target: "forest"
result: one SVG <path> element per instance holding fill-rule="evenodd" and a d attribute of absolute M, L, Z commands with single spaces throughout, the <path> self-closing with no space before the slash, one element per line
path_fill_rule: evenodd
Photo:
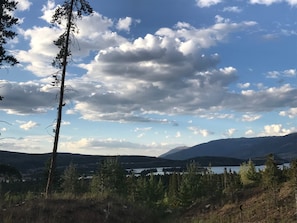
<path fill-rule="evenodd" d="M 268 155 L 264 170 L 257 170 L 252 161 L 242 163 L 238 173 L 227 169 L 221 174 L 213 174 L 211 164 L 202 172 L 199 163 L 189 162 L 185 171 L 178 173 L 167 173 L 163 175 L 145 174 L 137 176 L 132 172 L 128 173 L 115 158 L 108 158 L 102 161 L 93 176 L 87 178 L 79 174 L 77 166 L 72 163 L 62 172 L 54 174 L 53 193 L 50 198 L 45 199 L 44 194 L 47 174 L 45 171 L 44 178 L 29 181 L 23 181 L 14 175 L 6 174 L 2 170 L 0 192 L 1 222 L 38 222 L 42 219 L 47 218 L 49 222 L 69 222 L 60 216 L 71 216 L 70 211 L 75 209 L 77 215 L 84 215 L 83 208 L 86 203 L 89 214 L 83 218 L 87 218 L 94 215 L 96 219 L 103 222 L 150 222 L 153 217 L 155 222 L 296 222 L 295 213 L 297 209 L 297 160 L 292 161 L 289 167 L 284 166 L 280 168 L 275 161 L 273 155 Z M 226 212 L 222 215 L 216 212 L 227 207 L 234 207 L 231 212 Z M 245 201 L 250 198 L 254 198 L 254 204 L 248 207 Z M 61 213 L 54 211 L 62 205 Z M 35 208 L 42 208 L 38 213 L 34 213 Z M 52 207 L 49 202 L 57 202 Z M 27 209 L 23 217 L 22 209 Z M 79 222 L 78 217 L 71 222 Z M 131 212 L 137 211 L 141 216 Z M 62 210 L 68 207 L 72 210 Z M 284 193 L 288 193 L 284 199 Z"/>

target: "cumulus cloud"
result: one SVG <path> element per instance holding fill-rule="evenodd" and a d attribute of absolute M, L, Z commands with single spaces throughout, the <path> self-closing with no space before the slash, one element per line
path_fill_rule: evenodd
<path fill-rule="evenodd" d="M 41 90 L 44 85 L 36 81 L 20 82 L 14 82 L 2 81 L 0 80 L 1 87 L 0 90 L 0 95 L 5 97 L 6 100 L 1 101 L 1 109 L 5 111 L 9 114 L 26 115 L 26 114 L 41 113 L 47 112 L 47 111 L 52 109 L 56 102 L 55 100 L 56 96 L 56 91 L 50 91 L 46 92 Z"/>
<path fill-rule="evenodd" d="M 196 0 L 197 6 L 201 8 L 208 7 L 218 4 L 222 2 L 222 0 Z"/>
<path fill-rule="evenodd" d="M 55 28 L 35 26 L 26 30 L 21 30 L 20 34 L 30 43 L 30 50 L 21 50 L 16 53 L 16 58 L 20 61 L 22 61 L 23 66 L 28 70 L 40 77 L 45 77 L 57 70 L 50 66 L 51 62 L 58 52 L 57 48 L 53 43 L 65 29 L 61 24 L 60 26 Z M 111 19 L 105 17 L 96 12 L 95 12 L 90 16 L 83 16 L 82 19 L 77 21 L 77 27 L 79 31 L 76 35 L 75 42 L 72 46 L 71 52 L 73 61 L 79 60 L 82 57 L 88 56 L 92 51 L 96 51 L 103 48 L 107 48 L 111 46 L 117 45 L 126 39 L 111 31 L 110 28 L 114 25 Z M 45 4 L 42 9 L 43 14 L 40 18 L 49 23 L 56 7 L 54 1 L 48 1 L 46 6 Z"/>
<path fill-rule="evenodd" d="M 297 89 L 293 88 L 290 84 L 285 84 L 279 87 L 273 87 L 261 89 L 259 91 L 251 90 L 242 90 L 240 94 L 228 95 L 231 97 L 226 97 L 222 104 L 227 107 L 232 108 L 238 111 L 253 112 L 267 111 L 271 111 L 276 108 L 285 107 L 289 106 L 290 107 L 297 103 L 296 93 L 297 95 Z"/>
<path fill-rule="evenodd" d="M 247 82 L 248 83 L 239 83 L 237 84 L 239 88 L 243 88 L 242 89 L 250 87 L 251 84 Z"/>
<path fill-rule="evenodd" d="M 17 3 L 18 3 L 17 6 L 17 10 L 22 11 L 29 10 L 29 9 L 31 5 L 33 3 L 27 0 L 18 0 Z"/>
<path fill-rule="evenodd" d="M 132 23 L 132 18 L 130 17 L 124 17 L 126 18 L 121 18 L 119 19 L 117 24 L 116 27 L 119 30 L 130 31 L 130 27 Z"/>
<path fill-rule="evenodd" d="M 39 123 L 37 123 L 33 121 L 29 121 L 25 123 L 24 123 L 19 126 L 20 128 L 26 130 L 26 131 L 31 129 L 39 125 L 37 124 Z"/>
<path fill-rule="evenodd" d="M 214 134 L 214 133 L 206 129 L 201 129 L 197 127 L 191 126 L 187 128 L 195 135 L 200 135 L 204 137 L 206 137 L 210 135 Z"/>
<path fill-rule="evenodd" d="M 130 40 L 123 37 L 111 30 L 116 26 L 111 19 L 105 17 L 95 12 L 92 16 L 83 17 L 78 23 L 80 31 L 77 36 L 77 44 L 72 51 L 74 60 L 77 66 L 84 69 L 86 73 L 67 79 L 67 85 L 76 90 L 66 92 L 67 99 L 72 101 L 74 106 L 67 108 L 67 114 L 78 114 L 84 119 L 96 121 L 104 120 L 126 122 L 155 122 L 176 125 L 173 120 L 153 119 L 148 114 L 160 115 L 165 114 L 193 114 L 210 119 L 217 118 L 234 118 L 229 114 L 219 112 L 228 109 L 247 112 L 269 111 L 279 107 L 290 106 L 296 103 L 296 90 L 289 85 L 272 88 L 265 88 L 258 90 L 243 90 L 239 92 L 230 91 L 229 86 L 237 81 L 237 69 L 231 66 L 218 68 L 220 58 L 217 53 L 207 54 L 203 51 L 226 41 L 232 33 L 244 31 L 257 24 L 253 21 L 233 22 L 220 16 L 216 17 L 215 24 L 208 27 L 198 28 L 184 22 L 179 22 L 173 27 L 162 27 L 154 33 Z M 57 90 L 51 86 L 51 73 L 55 71 L 48 65 L 58 50 L 51 44 L 61 31 L 58 27 L 52 30 L 47 27 L 35 27 L 23 31 L 23 36 L 30 42 L 30 49 L 19 51 L 17 56 L 20 61 L 24 61 L 24 68 L 31 71 L 38 77 L 42 79 L 39 81 L 19 83 L 2 81 L 0 91 L 0 95 L 11 98 L 1 103 L 1 109 L 10 114 L 27 114 L 45 112 L 55 107 Z M 53 2 L 49 1 L 43 10 L 43 19 L 47 19 L 47 13 L 54 8 Z M 82 63 L 80 58 L 92 55 L 91 52 L 96 54 L 90 63 Z M 283 73 L 294 75 L 294 69 L 287 69 Z M 245 83 L 238 86 L 244 89 L 250 87 L 249 83 Z M 210 111 L 207 115 L 205 111 Z"/>
<path fill-rule="evenodd" d="M 297 73 L 296 69 L 286 69 L 288 70 L 278 71 L 271 71 L 267 72 L 266 77 L 269 78 L 273 78 L 288 77 L 295 77 Z"/>
<path fill-rule="evenodd" d="M 289 129 L 285 129 L 282 125 L 283 124 L 272 124 L 270 125 L 265 125 L 264 128 L 264 132 L 260 134 L 266 136 L 281 136 L 289 134 L 297 130 L 294 128 Z"/>
<path fill-rule="evenodd" d="M 236 130 L 235 128 L 231 128 L 227 130 L 224 134 L 225 137 L 232 137 Z"/>
<path fill-rule="evenodd" d="M 255 132 L 252 130 L 250 129 L 246 131 L 245 134 L 247 136 L 251 136 L 255 135 Z"/>
<path fill-rule="evenodd" d="M 288 109 L 290 110 L 284 111 L 280 111 L 279 114 L 281 116 L 286 116 L 290 118 L 291 119 L 295 118 L 297 115 L 297 108 L 295 107 L 293 108 Z"/>

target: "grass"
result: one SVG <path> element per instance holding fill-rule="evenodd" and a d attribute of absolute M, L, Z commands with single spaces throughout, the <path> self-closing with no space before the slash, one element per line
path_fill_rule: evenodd
<path fill-rule="evenodd" d="M 0 210 L 0 223 L 80 223 L 82 222 L 115 223 L 193 223 L 290 223 L 297 222 L 297 217 L 295 214 L 295 199 L 293 191 L 288 183 L 284 183 L 277 194 L 277 203 L 271 202 L 271 194 L 260 188 L 253 188 L 245 189 L 238 197 L 235 202 L 230 202 L 218 204 L 211 201 L 204 200 L 196 203 L 184 210 L 172 210 L 166 214 L 164 213 L 169 210 L 156 208 L 154 209 L 119 198 L 106 196 L 96 197 L 87 194 L 79 197 L 65 194 L 56 194 L 50 199 L 38 198 L 32 194 L 25 196 L 25 202 L 21 202 L 13 196 L 11 201 L 6 203 Z M 9 195 L 5 198 L 9 200 Z"/>
<path fill-rule="evenodd" d="M 0 212 L 0 222 L 7 223 L 68 223 L 94 222 L 119 223 L 149 223 L 153 222 L 158 223 L 159 221 L 157 216 L 151 211 L 144 207 L 111 198 L 101 199 L 64 198 L 41 199 L 31 200 L 19 205 L 14 205 L 6 209 L 2 209 Z"/>

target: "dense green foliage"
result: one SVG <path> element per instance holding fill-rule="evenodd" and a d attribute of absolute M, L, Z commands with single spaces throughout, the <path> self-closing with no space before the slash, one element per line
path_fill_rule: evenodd
<path fill-rule="evenodd" d="M 12 12 L 16 9 L 17 3 L 16 1 L 6 0 L 1 0 L 0 15 L 0 34 L 1 32 L 0 39 L 0 67 L 5 64 L 12 65 L 14 65 L 18 63 L 17 59 L 12 55 L 9 54 L 5 48 L 5 44 L 7 44 L 7 41 L 12 39 L 17 35 L 15 31 L 13 31 L 12 27 L 18 23 L 18 18 L 15 18 L 12 14 Z"/>

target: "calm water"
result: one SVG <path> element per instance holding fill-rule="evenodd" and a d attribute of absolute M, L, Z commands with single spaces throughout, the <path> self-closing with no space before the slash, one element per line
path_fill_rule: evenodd
<path fill-rule="evenodd" d="M 220 174 L 224 173 L 224 169 L 226 168 L 228 172 L 231 170 L 231 172 L 235 172 L 238 173 L 240 168 L 240 166 L 223 166 L 221 167 L 211 167 L 212 172 L 216 174 Z M 153 168 L 139 168 L 131 170 L 130 168 L 130 170 L 131 172 L 132 170 L 135 175 L 141 174 L 140 173 L 145 170 L 156 169 L 157 171 L 152 174 L 159 175 L 157 174 L 162 175 L 164 174 L 163 169 L 164 167 L 155 167 Z M 256 170 L 258 171 L 260 170 L 264 170 L 265 166 L 266 165 L 259 165 L 261 166 L 256 166 Z M 283 169 L 284 165 L 285 167 L 289 167 L 291 165 L 288 163 L 286 163 L 278 166 L 280 167 L 278 168 Z M 165 167 L 165 168 L 169 168 L 170 167 Z M 205 168 L 207 168 L 206 166 Z"/>

